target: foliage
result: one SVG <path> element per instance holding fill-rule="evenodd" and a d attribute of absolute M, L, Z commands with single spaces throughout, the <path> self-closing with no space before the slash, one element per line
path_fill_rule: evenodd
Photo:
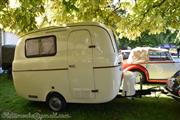
<path fill-rule="evenodd" d="M 162 32 L 159 34 L 153 35 L 155 34 L 150 35 L 149 36 L 148 31 L 143 32 L 141 35 L 141 37 L 138 37 L 134 40 L 130 40 L 124 37 L 120 39 L 119 38 L 120 48 L 122 49 L 126 49 L 129 45 L 129 47 L 134 48 L 138 46 L 139 47 L 157 47 L 164 44 L 173 44 L 177 46 L 179 46 L 180 45 L 179 41 L 180 41 L 178 36 L 180 32 L 176 30 L 177 31 L 174 31 L 166 30 L 166 32 Z"/>
<path fill-rule="evenodd" d="M 120 33 L 120 37 L 126 37 L 131 39 L 135 39 L 135 38 L 140 36 L 144 31 L 148 31 L 148 33 L 157 34 L 161 32 L 165 32 L 168 28 L 179 30 L 180 26 L 180 0 L 118 0 L 121 1 L 113 5 L 112 2 L 114 0 L 0 0 L 0 26 L 7 30 L 13 31 L 20 34 L 39 28 L 48 26 L 57 25 L 76 22 L 83 21 L 94 21 L 104 23 L 117 32 Z M 11 1 L 16 1 L 20 5 L 16 7 L 8 6 Z"/>
<path fill-rule="evenodd" d="M 33 0 L 19 0 L 19 1 L 21 4 L 21 6 L 16 8 L 11 8 L 9 5 L 9 4 L 8 0 L 4 0 L 0 2 L 2 2 L 2 6 L 4 4 L 4 8 L 2 7 L 0 13 L 0 22 L 2 25 L 2 27 L 7 29 L 11 31 L 13 31 L 17 33 L 22 33 L 27 32 L 32 30 L 37 29 L 35 18 L 40 15 L 44 12 L 44 8 L 42 0 L 37 0 L 39 1 Z"/>
<path fill-rule="evenodd" d="M 129 37 L 133 36 L 137 36 L 144 31 L 149 31 L 150 33 L 157 34 L 167 31 L 165 30 L 171 28 L 175 29 L 179 29 L 180 27 L 180 1 L 178 0 L 137 0 L 137 1 L 133 8 L 131 10 L 133 11 L 123 20 L 122 24 L 127 26 L 126 28 L 129 33 L 130 36 Z M 120 31 L 124 34 L 126 34 L 126 32 Z M 120 28 L 118 29 L 122 30 L 124 29 Z"/>

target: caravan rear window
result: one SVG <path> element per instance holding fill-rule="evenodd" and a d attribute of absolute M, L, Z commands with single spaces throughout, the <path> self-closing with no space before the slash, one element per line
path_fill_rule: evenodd
<path fill-rule="evenodd" d="M 36 57 L 51 56 L 56 54 L 56 37 L 54 36 L 44 36 L 42 37 L 27 39 L 25 43 L 25 53 L 26 57 Z"/>

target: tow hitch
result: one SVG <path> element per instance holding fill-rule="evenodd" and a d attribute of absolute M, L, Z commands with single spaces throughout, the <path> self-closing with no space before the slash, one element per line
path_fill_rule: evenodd
<path fill-rule="evenodd" d="M 153 87 L 146 89 L 142 89 L 136 90 L 134 95 L 127 95 L 127 94 L 126 90 L 124 95 L 122 95 L 123 91 L 124 90 L 120 90 L 118 95 L 117 98 L 126 97 L 130 98 L 131 97 L 133 98 L 136 97 L 142 98 L 140 97 L 147 95 L 151 95 L 153 93 L 158 93 L 156 92 L 164 94 L 168 94 L 167 90 L 166 92 L 165 89 L 162 87 L 156 86 L 158 87 Z"/>

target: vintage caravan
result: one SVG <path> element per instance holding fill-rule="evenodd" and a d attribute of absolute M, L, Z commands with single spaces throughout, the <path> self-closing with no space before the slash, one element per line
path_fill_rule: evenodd
<path fill-rule="evenodd" d="M 59 111 L 65 107 L 66 103 L 100 103 L 107 102 L 115 98 L 119 91 L 120 86 L 121 82 L 121 76 L 122 72 L 121 67 L 121 60 L 118 56 L 118 51 L 116 43 L 115 37 L 112 31 L 102 24 L 98 23 L 91 22 L 89 23 L 82 23 L 70 24 L 65 26 L 59 27 L 50 27 L 35 31 L 27 34 L 21 37 L 16 47 L 15 51 L 15 55 L 13 63 L 13 76 L 15 88 L 18 94 L 18 95 L 22 96 L 27 99 L 34 101 L 46 101 L 49 107 L 54 111 Z"/>

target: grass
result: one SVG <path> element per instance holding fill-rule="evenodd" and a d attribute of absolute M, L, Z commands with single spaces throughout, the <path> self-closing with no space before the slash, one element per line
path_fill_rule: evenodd
<path fill-rule="evenodd" d="M 158 97 L 160 98 L 151 97 L 135 98 L 134 100 L 130 100 L 123 98 L 117 98 L 113 100 L 110 102 L 102 104 L 68 104 L 67 108 L 65 111 L 58 113 L 54 113 L 47 108 L 45 104 L 46 103 L 36 102 L 32 102 L 20 97 L 16 95 L 15 90 L 13 85 L 13 81 L 9 79 L 6 75 L 1 75 L 0 78 L 0 120 L 6 120 L 8 116 L 10 119 L 13 114 L 15 117 L 19 115 L 23 116 L 24 115 L 31 115 L 31 118 L 27 118 L 28 120 L 30 119 L 35 120 L 39 120 L 41 119 L 37 119 L 46 115 L 57 115 L 61 116 L 57 119 L 65 117 L 65 119 L 76 120 L 101 120 L 99 119 L 106 120 L 179 120 L 180 107 L 180 103 L 175 101 L 175 100 L 168 97 Z M 4 115 L 6 115 L 6 118 L 4 118 Z M 15 119 L 19 120 L 19 117 Z"/>

